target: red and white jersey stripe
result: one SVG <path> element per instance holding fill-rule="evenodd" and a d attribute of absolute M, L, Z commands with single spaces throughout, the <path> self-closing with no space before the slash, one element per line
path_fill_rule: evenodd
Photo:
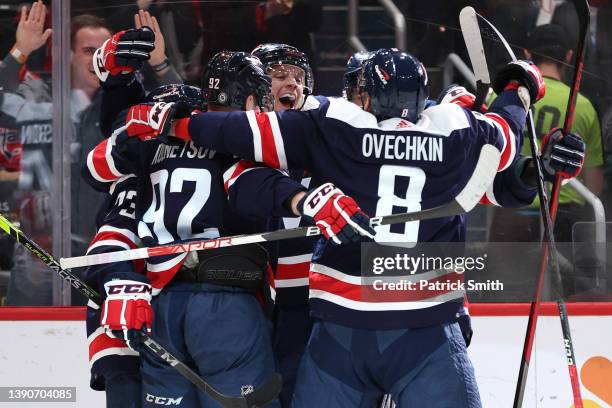
<path fill-rule="evenodd" d="M 152 287 L 152 295 L 154 296 L 160 293 L 164 286 L 169 283 L 181 267 L 186 257 L 187 253 L 182 253 L 182 254 L 163 256 L 149 259 L 146 266 L 146 274 Z"/>
<path fill-rule="evenodd" d="M 515 158 L 517 151 L 516 146 L 517 140 L 516 136 L 505 119 L 498 114 L 494 113 L 487 113 L 483 115 L 474 112 L 475 117 L 479 120 L 483 121 L 496 128 L 503 137 L 503 145 L 501 149 L 501 158 L 498 171 L 502 171 L 508 168 Z"/>
<path fill-rule="evenodd" d="M 104 140 L 91 151 L 89 153 L 87 157 L 87 167 L 91 176 L 97 181 L 103 183 L 107 183 L 112 182 L 125 175 L 117 169 L 114 159 L 112 155 L 113 147 L 116 142 L 116 137 L 114 136 Z"/>
<path fill-rule="evenodd" d="M 250 161 L 245 160 L 241 160 L 237 162 L 237 163 L 230 167 L 224 172 L 223 177 L 224 185 L 226 193 L 228 193 L 230 189 L 241 175 L 258 168 L 263 168 L 262 166 Z"/>
<path fill-rule="evenodd" d="M 293 256 L 279 257 L 277 263 L 275 282 L 276 288 L 290 288 L 304 286 L 308 286 L 309 282 L 310 261 L 312 257 L 312 253 Z"/>
<path fill-rule="evenodd" d="M 123 340 L 116 338 L 112 338 L 107 335 L 102 327 L 100 327 L 88 336 L 89 362 L 91 367 L 95 362 L 104 357 L 113 355 L 126 356 L 138 356 L 139 353 L 129 348 Z"/>
<path fill-rule="evenodd" d="M 346 308 L 362 311 L 396 311 L 425 309 L 443 304 L 449 301 L 464 298 L 464 292 L 460 285 L 463 281 L 463 275 L 453 271 L 441 270 L 431 271 L 414 275 L 398 276 L 391 280 L 388 276 L 384 280 L 374 277 L 362 277 L 349 275 L 322 264 L 312 263 L 310 270 L 310 298 L 324 300 Z M 405 288 L 389 287 L 389 282 L 401 283 Z M 445 283 L 438 288 L 433 288 L 437 282 Z"/>
<path fill-rule="evenodd" d="M 266 113 L 255 113 L 253 110 L 245 113 L 246 114 L 253 136 L 254 156 L 256 162 L 264 162 L 275 168 L 287 168 L 287 160 L 284 148 L 284 144 L 277 117 L 274 112 Z"/>

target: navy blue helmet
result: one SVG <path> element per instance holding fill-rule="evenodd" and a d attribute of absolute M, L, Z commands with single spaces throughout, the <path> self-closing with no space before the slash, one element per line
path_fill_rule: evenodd
<path fill-rule="evenodd" d="M 208 63 L 202 79 L 202 89 L 204 96 L 204 101 L 208 104 L 213 104 L 230 107 L 241 110 L 246 110 L 246 102 L 249 95 L 254 95 L 258 106 L 264 110 L 272 110 L 273 103 L 270 95 L 271 89 L 271 78 L 266 74 L 264 66 L 258 58 L 248 53 L 223 51 L 214 55 Z"/>
<path fill-rule="evenodd" d="M 373 52 L 364 51 L 360 51 L 355 53 L 348 59 L 345 72 L 344 74 L 343 93 L 346 99 L 349 95 L 350 97 L 351 90 L 358 87 L 358 82 L 361 69 L 364 63 L 372 56 Z"/>
<path fill-rule="evenodd" d="M 411 55 L 394 48 L 389 49 L 381 49 L 373 53 L 372 57 L 365 62 L 361 73 L 360 88 L 368 93 L 371 99 L 370 112 L 376 116 L 379 121 L 395 117 L 405 118 L 413 123 L 417 121 L 424 108 L 429 91 L 427 73 L 421 62 Z"/>
<path fill-rule="evenodd" d="M 172 102 L 176 103 L 177 109 L 176 117 L 188 116 L 191 111 L 196 110 L 204 110 L 204 103 L 201 89 L 193 86 L 181 84 L 170 84 L 158 87 L 154 89 L 146 96 L 145 101 L 148 102 L 164 102 L 168 103 Z"/>
<path fill-rule="evenodd" d="M 305 75 L 304 94 L 306 96 L 312 94 L 314 86 L 314 78 L 313 73 L 306 55 L 295 47 L 289 45 L 276 43 L 265 43 L 259 45 L 251 52 L 254 56 L 258 57 L 267 69 L 274 65 L 292 65 L 302 69 Z"/>

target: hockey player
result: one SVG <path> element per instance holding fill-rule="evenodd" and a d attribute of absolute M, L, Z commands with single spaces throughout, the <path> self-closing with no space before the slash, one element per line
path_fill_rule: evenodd
<path fill-rule="evenodd" d="M 266 68 L 266 71 L 272 79 L 272 89 L 271 93 L 274 98 L 274 111 L 282 111 L 288 109 L 301 109 L 306 101 L 308 95 L 312 94 L 314 83 L 313 74 L 306 55 L 294 47 L 284 44 L 270 43 L 266 43 L 258 46 L 250 53 L 259 58 Z"/>
<path fill-rule="evenodd" d="M 315 236 L 298 239 L 281 241 L 272 246 L 270 253 L 277 256 L 272 261 L 275 279 L 274 283 L 275 301 L 273 347 L 279 370 L 283 378 L 283 388 L 279 398 L 283 408 L 289 407 L 300 361 L 312 328 L 312 320 L 309 315 L 308 302 L 308 274 L 313 247 L 317 240 Z M 251 52 L 263 62 L 271 77 L 275 111 L 283 111 L 289 109 L 299 109 L 306 110 L 312 107 L 307 97 L 313 93 L 314 82 L 311 69 L 306 55 L 290 45 L 270 43 L 260 45 Z M 239 199 L 252 200 L 245 192 L 250 190 L 247 185 L 260 184 L 262 176 L 267 178 L 266 173 L 255 170 L 247 173 L 235 172 L 232 176 L 232 184 L 228 191 L 229 197 L 232 202 Z M 291 169 L 289 177 L 308 188 L 321 184 L 324 180 L 314 180 L 301 169 Z M 290 228 L 306 224 L 302 219 L 285 217 L 279 220 L 274 218 L 269 220 L 270 228 Z M 265 218 L 270 214 L 265 207 L 253 208 L 258 219 Z"/>
<path fill-rule="evenodd" d="M 107 407 L 118 408 L 137 408 L 142 406 L 142 396 L 139 353 L 128 346 L 121 335 L 117 336 L 100 325 L 101 317 L 99 308 L 90 306 L 87 311 L 87 326 L 91 375 L 91 387 L 96 390 L 105 390 Z M 110 198 L 107 200 L 106 213 L 96 234 L 90 244 L 86 254 L 96 254 L 136 248 L 140 245 L 136 215 L 138 180 L 134 175 L 127 175 L 112 183 L 109 189 Z M 190 110 L 201 109 L 202 100 L 199 88 L 183 85 L 165 85 L 154 90 L 144 99 L 144 92 L 138 82 L 134 81 L 135 87 L 130 86 L 107 89 L 103 99 L 103 107 L 109 98 L 116 101 L 114 109 L 102 111 L 102 119 L 105 115 L 114 116 L 121 110 L 121 103 L 132 101 L 176 102 L 189 106 Z M 105 283 L 110 280 L 122 278 L 133 280 L 142 280 L 146 272 L 142 261 L 91 266 L 84 271 L 82 278 L 101 293 L 105 293 Z M 126 80 L 115 78 L 111 80 L 121 83 L 133 83 Z M 133 73 L 123 75 L 133 76 Z"/>
<path fill-rule="evenodd" d="M 99 122 L 102 133 L 108 135 L 112 129 L 111 122 L 119 112 L 132 104 L 144 101 L 144 90 L 135 75 L 154 48 L 154 38 L 162 35 L 158 29 L 155 34 L 147 28 L 125 30 L 115 34 L 94 52 L 93 61 L 94 70 L 103 89 Z M 114 334 L 109 337 L 104 327 L 100 327 L 100 309 L 89 305 L 86 318 L 91 372 L 90 386 L 95 390 L 106 390 L 106 406 L 116 408 L 141 408 L 142 396 L 139 354 Z M 137 233 L 138 221 L 134 218 L 138 184 L 133 174 L 117 179 L 110 187 L 108 196 L 99 212 L 98 229 L 87 250 L 88 254 L 110 252 L 137 247 L 140 243 Z M 94 266 L 83 271 L 82 278 L 101 293 L 105 293 L 105 281 L 122 276 L 142 279 L 144 272 L 144 262 L 126 263 Z M 175 102 L 180 101 L 191 105 L 191 109 L 198 109 L 202 106 L 199 89 L 187 86 L 162 86 L 149 95 L 155 101 Z M 162 84 L 177 78 L 171 66 L 164 75 L 158 75 L 157 80 Z M 197 89 L 197 96 L 189 99 L 183 94 Z M 158 58 L 164 55 L 164 47 L 155 49 Z M 175 92 L 167 92 L 169 88 Z"/>
<path fill-rule="evenodd" d="M 121 337 L 107 335 L 104 327 L 100 325 L 100 308 L 90 303 L 87 309 L 87 326 L 89 357 L 91 372 L 90 386 L 95 390 L 105 390 L 107 407 L 128 408 L 140 408 L 142 396 L 141 389 L 140 361 L 138 352 L 130 348 Z M 110 188 L 109 207 L 86 253 L 93 254 L 136 248 L 141 243 L 137 236 L 137 222 L 135 218 L 135 207 L 137 179 L 131 175 L 115 181 Z M 121 278 L 141 281 L 144 277 L 144 262 L 123 262 L 87 268 L 81 276 L 87 283 L 104 293 L 106 280 Z"/>
<path fill-rule="evenodd" d="M 266 380 L 273 370 L 271 347 L 263 314 L 252 295 L 256 282 L 233 281 L 228 277 L 222 281 L 206 281 L 207 268 L 265 268 L 265 253 L 258 247 L 242 249 L 202 254 L 199 258 L 185 260 L 185 255 L 150 260 L 146 268 L 154 296 L 155 322 L 152 335 L 189 363 L 193 363 L 207 380 L 222 392 L 235 395 L 248 392 Z M 139 193 L 136 219 L 141 219 L 139 231 L 145 245 L 216 236 L 237 232 L 228 226 L 236 220 L 227 211 L 221 173 L 230 160 L 207 149 L 197 149 L 191 142 L 185 143 L 172 138 L 166 142 L 152 146 L 147 143 L 139 146 L 137 154 L 133 147 L 122 150 L 116 135 L 90 153 L 86 174 L 92 184 L 105 189 L 110 181 L 130 172 L 150 180 Z M 207 107 L 209 111 L 230 111 L 238 109 L 258 109 L 262 106 L 272 107 L 268 98 L 270 83 L 258 59 L 247 54 L 226 52 L 218 54 L 208 65 L 204 80 Z M 146 405 L 157 397 L 170 398 L 185 406 L 205 405 L 208 397 L 194 390 L 190 383 L 177 375 L 172 368 L 145 356 L 143 366 L 143 385 Z M 266 197 L 274 197 L 279 215 L 291 214 L 284 207 L 286 197 L 304 189 L 275 170 L 270 170 L 282 180 L 272 184 L 275 190 Z M 120 323 L 121 311 L 104 320 L 108 330 L 121 330 L 131 342 L 133 329 L 139 329 L 151 322 L 134 320 L 132 326 Z M 158 103 L 160 123 L 171 104 Z M 136 300 L 147 317 L 147 296 Z M 108 290 L 107 302 L 119 301 L 112 296 L 113 291 Z M 106 286 L 125 285 L 125 282 L 108 281 Z M 132 116 L 126 129 L 140 121 Z M 256 260 L 257 265 L 244 261 L 245 257 Z M 282 186 L 285 180 L 292 182 L 286 189 Z"/>
<path fill-rule="evenodd" d="M 362 102 L 359 90 L 358 81 L 362 66 L 372 55 L 372 52 L 364 51 L 354 53 L 348 60 L 343 79 L 343 97 L 347 100 L 361 107 Z"/>
<path fill-rule="evenodd" d="M 501 152 L 500 170 L 506 169 L 515 159 L 527 108 L 545 94 L 542 76 L 533 65 L 523 61 L 509 64 L 494 85 L 500 95 L 486 115 L 476 114 L 453 104 L 443 104 L 423 111 L 427 92 L 427 76 L 423 67 L 414 57 L 393 49 L 383 49 L 376 52 L 363 68 L 362 94 L 364 111 L 341 99 L 319 97 L 319 109 L 302 112 L 290 110 L 276 113 L 205 113 L 191 116 L 187 121 L 188 132 L 178 133 L 197 144 L 279 167 L 303 167 L 335 184 L 327 184 L 306 193 L 293 207 L 314 220 L 327 238 L 335 242 L 349 242 L 347 232 L 371 235 L 362 226 L 363 216 L 358 207 L 342 205 L 343 191 L 356 197 L 366 213 L 379 215 L 436 206 L 450 201 L 467 181 L 483 146 L 492 145 Z M 428 302 L 397 301 L 397 293 L 378 293 L 376 299 L 360 295 L 367 291 L 360 278 L 359 244 L 329 245 L 316 247 L 310 272 L 310 313 L 317 319 L 301 365 L 293 403 L 295 407 L 348 407 L 373 405 L 385 393 L 390 393 L 399 406 L 458 407 L 479 407 L 480 401 L 471 364 L 455 319 L 464 294 L 451 288 L 442 292 L 418 294 Z M 464 218 L 459 216 L 412 223 L 399 232 L 387 226 L 376 227 L 376 241 L 381 242 L 442 242 L 463 241 L 465 233 Z M 150 123 L 128 129 L 128 134 L 142 139 L 153 138 L 168 123 Z M 439 279 L 453 279 L 444 272 Z M 130 108 L 134 112 L 143 110 L 143 106 Z"/>

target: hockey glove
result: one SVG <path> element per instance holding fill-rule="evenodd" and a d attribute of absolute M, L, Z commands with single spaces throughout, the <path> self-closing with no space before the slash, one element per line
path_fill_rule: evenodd
<path fill-rule="evenodd" d="M 144 61 L 150 59 L 150 54 L 154 47 L 155 36 L 152 30 L 148 27 L 143 27 L 139 29 L 131 29 L 119 32 L 115 34 L 96 50 L 93 56 L 93 64 L 94 70 L 101 82 L 105 82 L 109 75 L 117 75 L 121 73 L 129 73 L 141 68 Z"/>
<path fill-rule="evenodd" d="M 205 100 L 201 89 L 193 86 L 181 84 L 170 84 L 168 85 L 163 85 L 152 90 L 146 97 L 145 102 L 156 102 L 175 103 L 176 111 L 175 118 L 188 118 L 193 111 L 203 111 L 205 108 L 203 101 Z"/>
<path fill-rule="evenodd" d="M 529 91 L 530 101 L 532 105 L 543 97 L 546 91 L 543 77 L 538 67 L 533 62 L 524 60 L 520 60 L 510 62 L 503 67 L 492 81 L 492 89 L 498 94 L 507 89 L 516 89 L 520 86 L 524 86 Z"/>
<path fill-rule="evenodd" d="M 107 296 L 102 307 L 101 320 L 101 325 L 108 336 L 125 340 L 128 346 L 132 349 L 137 351 L 140 344 L 141 334 L 141 330 L 150 333 L 153 319 L 153 311 L 150 304 L 152 293 L 151 286 L 147 283 L 139 281 L 129 280 L 111 280 L 104 285 Z"/>
<path fill-rule="evenodd" d="M 374 239 L 375 230 L 369 225 L 369 218 L 359 207 L 352 197 L 344 195 L 342 191 L 330 183 L 326 183 L 317 188 L 309 190 L 297 205 L 298 211 L 304 216 L 311 219 L 319 228 L 326 239 L 330 240 L 336 244 L 355 242 L 359 241 L 363 235 Z"/>
<path fill-rule="evenodd" d="M 570 133 L 564 136 L 561 129 L 555 128 L 545 135 L 541 143 L 542 158 L 544 177 L 547 181 L 554 182 L 558 174 L 564 179 L 570 179 L 578 176 L 584 164 L 585 150 L 585 144 L 582 138 L 578 134 Z"/>
<path fill-rule="evenodd" d="M 451 84 L 442 91 L 438 98 L 437 104 L 449 103 L 453 103 L 471 110 L 475 110 L 474 109 L 475 96 L 471 93 L 465 88 L 456 84 Z M 480 112 L 485 112 L 489 109 L 483 102 Z"/>
<path fill-rule="evenodd" d="M 147 103 L 135 105 L 121 112 L 113 130 L 112 136 L 117 137 L 118 143 L 126 139 L 136 137 L 142 140 L 148 140 L 157 139 L 163 142 L 167 140 L 167 135 L 170 129 L 175 110 L 174 103 L 156 102 L 158 103 Z"/>

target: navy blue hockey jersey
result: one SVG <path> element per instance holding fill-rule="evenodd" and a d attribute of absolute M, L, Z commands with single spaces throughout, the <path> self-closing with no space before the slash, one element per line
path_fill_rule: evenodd
<path fill-rule="evenodd" d="M 99 227 L 87 250 L 87 254 L 97 254 L 137 248 L 140 243 L 137 234 L 137 221 L 135 216 L 137 179 L 131 175 L 121 178 L 109 186 L 110 201 L 109 206 Z M 105 375 L 115 370 L 138 373 L 140 365 L 138 353 L 128 348 L 124 340 L 109 337 L 100 325 L 100 309 L 90 304 L 87 310 L 87 333 L 91 374 L 91 388 L 98 390 L 104 390 Z M 81 275 L 85 282 L 97 289 L 99 293 L 104 294 L 104 283 L 118 274 L 144 274 L 144 263 L 140 260 L 91 266 L 85 269 Z"/>
<path fill-rule="evenodd" d="M 144 247 L 191 240 L 216 238 L 222 235 L 262 232 L 263 224 L 241 217 L 241 208 L 230 209 L 225 191 L 224 176 L 228 178 L 236 159 L 176 138 L 170 138 L 166 143 L 152 142 L 142 142 L 136 139 L 117 144 L 115 135 L 102 142 L 90 153 L 83 174 L 91 185 L 106 192 L 112 182 L 129 174 L 135 174 L 139 183 L 138 202 L 136 206 L 136 218 L 138 222 L 138 235 Z M 186 253 L 148 258 L 146 269 L 155 296 L 172 279 L 187 257 Z M 276 183 L 271 183 L 268 189 L 262 186 L 252 185 L 249 195 L 260 193 L 265 206 L 281 207 L 283 202 L 297 191 L 294 184 L 278 187 Z M 266 168 L 265 173 L 271 173 L 271 179 L 276 175 L 284 177 L 277 170 Z M 247 216 L 249 207 L 259 204 L 256 200 L 245 203 Z"/>
<path fill-rule="evenodd" d="M 270 190 L 276 191 L 290 188 L 294 193 L 298 191 L 301 185 L 303 190 L 313 187 L 310 176 L 304 177 L 304 171 L 285 172 L 284 176 L 270 174 L 266 167 L 243 159 L 227 172 L 226 188 L 231 207 L 246 210 L 251 205 L 250 214 L 256 219 L 268 219 L 269 229 L 293 228 L 307 224 L 300 217 L 296 217 L 287 207 L 287 202 L 283 208 L 272 208 L 260 205 L 254 206 L 253 202 L 265 202 L 265 198 L 255 197 L 251 194 L 260 195 Z M 308 279 L 313 247 L 318 237 L 305 237 L 297 239 L 285 240 L 269 243 L 268 247 L 274 274 L 274 285 L 271 292 L 276 305 L 282 307 L 302 306 L 308 303 Z M 274 182 L 276 187 L 253 190 L 253 186 L 264 186 Z"/>
<path fill-rule="evenodd" d="M 253 112 L 205 113 L 192 116 L 189 122 L 189 135 L 196 144 L 279 168 L 305 168 L 318 179 L 332 182 L 347 194 L 355 198 L 363 210 L 369 215 L 384 215 L 430 208 L 450 202 L 466 184 L 473 171 L 482 147 L 486 144 L 495 146 L 502 155 L 499 171 L 511 165 L 520 150 L 520 132 L 524 124 L 525 110 L 515 91 L 506 91 L 498 98 L 486 115 L 472 112 L 453 104 L 445 104 L 427 109 L 416 124 L 400 119 L 391 119 L 378 123 L 374 116 L 341 99 L 319 97 L 320 108 L 305 112 L 291 111 L 258 114 Z M 454 320 L 463 298 L 463 292 L 450 290 L 436 293 L 431 299 L 421 297 L 419 302 L 412 301 L 419 295 L 413 293 L 399 300 L 396 293 L 377 292 L 377 298 L 363 298 L 359 244 L 341 246 L 321 245 L 316 248 L 310 271 L 310 303 L 313 316 L 356 327 L 383 328 L 419 326 Z M 410 222 L 400 226 L 381 226 L 376 228 L 376 242 L 445 242 L 464 241 L 465 225 L 462 215 L 448 218 Z M 421 279 L 445 279 L 444 273 L 427 272 Z"/>
<path fill-rule="evenodd" d="M 144 246 L 163 244 L 194 239 L 205 239 L 219 237 L 219 228 L 223 223 L 226 202 L 222 179 L 222 175 L 230 159 L 211 150 L 195 146 L 192 142 L 186 142 L 172 138 L 165 143 L 128 143 L 116 144 L 116 135 L 100 143 L 88 156 L 87 165 L 84 169 L 84 176 L 92 186 L 103 191 L 107 190 L 109 184 L 121 177 L 131 174 L 135 174 L 139 182 L 139 191 L 135 217 L 140 221 L 138 225 L 138 234 Z M 153 288 L 153 294 L 157 294 L 171 279 L 181 266 L 187 253 L 152 258 L 148 260 L 146 269 L 148 277 Z"/>

